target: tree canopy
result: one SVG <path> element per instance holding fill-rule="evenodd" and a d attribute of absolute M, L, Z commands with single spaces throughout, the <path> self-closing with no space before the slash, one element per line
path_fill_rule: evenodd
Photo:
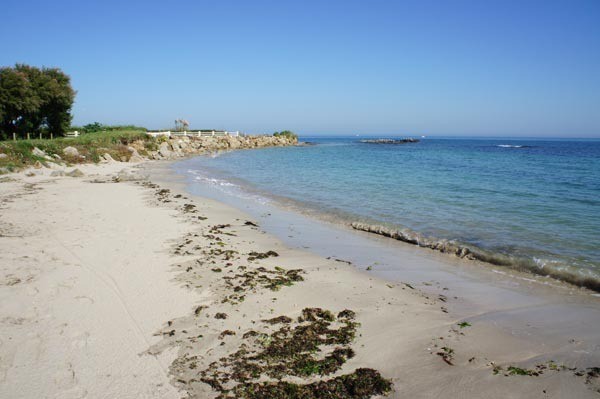
<path fill-rule="evenodd" d="M 23 64 L 17 64 L 13 67 L 0 67 L 0 136 L 9 137 L 14 133 L 24 138 L 27 133 L 38 133 L 42 131 L 48 131 L 58 136 L 64 134 L 69 127 L 72 119 L 71 110 L 76 93 L 71 86 L 70 77 L 57 68 L 39 68 Z"/>

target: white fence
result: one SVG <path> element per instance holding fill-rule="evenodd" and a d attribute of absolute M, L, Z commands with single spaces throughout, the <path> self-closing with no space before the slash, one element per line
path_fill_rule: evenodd
<path fill-rule="evenodd" d="M 184 136 L 191 137 L 219 137 L 232 136 L 236 137 L 240 135 L 239 131 L 232 132 L 224 131 L 173 131 L 175 132 L 167 131 L 156 131 L 152 132 L 150 131 L 146 133 L 153 137 L 163 136 L 170 137 L 180 137 Z"/>

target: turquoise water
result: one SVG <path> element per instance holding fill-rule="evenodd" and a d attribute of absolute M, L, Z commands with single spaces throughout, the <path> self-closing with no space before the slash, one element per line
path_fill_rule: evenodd
<path fill-rule="evenodd" d="M 600 141 L 594 140 L 436 139 L 423 139 L 420 143 L 398 145 L 361 143 L 355 138 L 302 138 L 317 144 L 313 146 L 278 148 L 230 152 L 214 157 L 197 157 L 180 163 L 177 169 L 202 183 L 209 183 L 248 200 L 275 200 L 347 222 L 360 221 L 414 231 L 433 238 L 453 240 L 510 260 L 515 266 L 547 274 L 600 290 Z"/>

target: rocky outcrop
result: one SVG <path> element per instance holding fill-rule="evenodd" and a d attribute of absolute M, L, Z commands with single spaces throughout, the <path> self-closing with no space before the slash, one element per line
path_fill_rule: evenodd
<path fill-rule="evenodd" d="M 297 139 L 291 139 L 286 137 L 264 136 L 242 136 L 236 137 L 232 136 L 216 137 L 205 137 L 197 138 L 184 136 L 167 139 L 160 143 L 157 151 L 149 152 L 148 159 L 174 159 L 191 155 L 197 155 L 219 151 L 242 149 L 247 149 L 278 146 L 289 146 L 297 144 Z"/>
<path fill-rule="evenodd" d="M 172 160 L 188 156 L 199 155 L 222 151 L 279 146 L 289 146 L 298 144 L 297 139 L 283 136 L 244 136 L 236 137 L 232 136 L 216 137 L 195 137 L 183 136 L 170 138 L 158 138 L 156 143 L 140 140 L 129 143 L 124 152 L 120 149 L 111 155 L 107 152 L 98 157 L 100 163 L 108 163 L 120 161 L 136 163 L 148 160 Z M 50 156 L 35 146 L 31 153 L 36 156 L 45 158 L 51 164 L 61 161 L 61 157 L 56 154 Z M 77 148 L 69 146 L 62 150 L 63 154 L 71 159 L 78 158 L 78 162 L 85 161 L 85 157 L 81 156 Z M 149 145 L 154 146 L 155 150 L 148 150 Z M 34 167 L 42 165 L 39 161 Z"/>
<path fill-rule="evenodd" d="M 401 144 L 414 143 L 418 143 L 420 140 L 412 138 L 406 138 L 402 139 L 368 139 L 360 140 L 361 143 L 376 144 Z"/>

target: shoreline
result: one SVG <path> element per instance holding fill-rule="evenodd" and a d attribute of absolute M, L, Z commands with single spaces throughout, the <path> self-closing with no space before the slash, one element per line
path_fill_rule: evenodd
<path fill-rule="evenodd" d="M 444 254 L 451 257 L 480 262 L 490 267 L 501 266 L 507 272 L 525 273 L 533 278 L 549 277 L 557 282 L 570 284 L 578 288 L 584 288 L 600 294 L 600 278 L 584 274 L 584 270 L 578 270 L 563 263 L 556 264 L 548 260 L 542 263 L 534 257 L 520 256 L 504 252 L 490 250 L 480 246 L 454 239 L 425 235 L 409 228 L 351 214 L 343 211 L 329 212 L 317 209 L 309 204 L 304 204 L 297 200 L 270 193 L 252 186 L 249 182 L 233 177 L 222 177 L 215 171 L 208 168 L 195 178 L 208 183 L 232 186 L 236 195 L 247 198 L 251 201 L 264 198 L 268 202 L 273 202 L 275 206 L 310 217 L 319 221 L 384 237 Z M 182 168 L 178 173 L 185 173 Z M 187 159 L 191 161 L 195 156 Z M 226 197 L 232 193 L 225 193 Z"/>
<path fill-rule="evenodd" d="M 198 159 L 183 163 L 188 165 L 191 173 L 198 173 L 198 179 L 221 185 L 223 190 L 250 197 L 263 197 L 265 201 L 275 201 L 290 209 L 336 223 L 344 223 L 435 250 L 467 258 L 475 258 L 495 265 L 530 271 L 534 274 L 545 275 L 598 291 L 600 282 L 597 255 L 593 249 L 593 234 L 594 216 L 591 207 L 589 221 L 577 220 L 576 216 L 585 214 L 576 201 L 578 197 L 589 194 L 589 190 L 566 195 L 563 206 L 554 199 L 552 211 L 544 214 L 540 203 L 544 198 L 531 199 L 535 212 L 528 216 L 526 203 L 512 212 L 509 205 L 496 213 L 492 210 L 483 210 L 486 206 L 502 208 L 490 199 L 481 198 L 481 207 L 472 204 L 472 212 L 458 201 L 447 209 L 449 216 L 444 216 L 442 208 L 426 213 L 436 195 L 425 188 L 426 195 L 421 203 L 416 200 L 415 178 L 406 180 L 407 190 L 405 198 L 393 179 L 389 181 L 390 189 L 378 194 L 374 181 L 379 181 L 377 177 L 363 172 L 350 161 L 348 175 L 344 174 L 344 162 L 335 156 L 335 145 L 342 145 L 342 151 L 352 154 L 371 153 L 347 139 L 322 141 L 320 149 L 280 149 L 246 153 L 226 154 L 216 159 Z M 368 196 L 359 179 L 364 179 L 375 199 L 363 204 L 350 187 L 356 181 L 356 191 Z M 487 149 L 497 147 L 487 142 L 484 149 L 467 142 L 468 151 L 492 151 L 498 158 L 519 156 Z M 391 194 L 383 194 L 398 190 L 397 197 L 416 202 L 414 213 L 393 199 Z M 321 168 L 330 164 L 334 170 L 319 179 L 318 168 L 310 165 L 300 166 L 304 158 Z M 430 156 L 440 146 L 437 142 L 406 154 L 416 153 Z M 490 195 L 510 197 L 511 189 L 503 186 Z M 465 203 L 482 196 L 473 194 L 465 186 Z M 295 173 L 288 175 L 286 170 L 292 170 L 294 163 L 299 163 Z M 312 190 L 308 181 L 315 187 L 322 187 L 321 192 Z M 271 167 L 267 166 L 268 161 L 277 163 Z M 385 175 L 385 170 L 376 169 L 378 173 Z M 531 223 L 526 223 L 529 216 L 533 218 Z M 409 162 L 407 167 L 416 167 Z M 456 180 L 465 176 L 457 175 Z M 567 208 L 572 201 L 573 207 Z M 511 197 L 521 198 L 516 194 Z M 374 162 L 375 167 L 381 163 Z"/>
<path fill-rule="evenodd" d="M 161 175 L 148 164 L 83 165 L 84 178 L 14 175 L 15 180 L 1 183 L 4 195 L 20 195 L 19 200 L 3 201 L 2 246 L 12 251 L 3 251 L 5 283 L 2 287 L 2 335 L 16 338 L 2 343 L 2 359 L 8 359 L 6 352 L 14 353 L 12 363 L 2 360 L 3 375 L 0 390 L 10 397 L 32 397 L 34 392 L 55 392 L 63 397 L 83 393 L 101 396 L 110 384 L 119 390 L 118 397 L 136 397 L 143 391 L 150 397 L 218 397 L 217 383 L 224 383 L 226 367 L 218 360 L 236 353 L 243 343 L 260 352 L 261 345 L 252 340 L 251 331 L 268 336 L 279 330 L 292 331 L 330 323 L 335 332 L 345 325 L 354 334 L 353 339 L 340 341 L 341 364 L 323 370 L 322 358 L 311 359 L 318 369 L 292 366 L 286 357 L 277 358 L 280 365 L 285 364 L 283 380 L 305 387 L 318 381 L 345 386 L 349 380 L 342 378 L 365 368 L 373 370 L 394 385 L 388 397 L 429 397 L 439 395 L 467 397 L 527 396 L 532 397 L 594 397 L 598 378 L 587 371 L 595 357 L 568 357 L 581 343 L 535 343 L 477 319 L 466 321 L 452 313 L 452 303 L 462 294 L 451 289 L 444 296 L 432 295 L 406 284 L 387 280 L 332 259 L 298 249 L 263 231 L 263 221 L 225 204 L 187 194 L 181 180 L 165 183 L 172 175 Z M 98 339 L 107 333 L 108 323 L 95 323 L 84 341 L 75 334 L 59 334 L 63 319 L 70 316 L 80 300 L 58 301 L 52 294 L 43 299 L 61 312 L 54 315 L 56 326 L 33 314 L 19 324 L 6 322 L 23 318 L 10 300 L 19 295 L 28 303 L 27 296 L 51 282 L 54 288 L 69 280 L 70 290 L 93 291 L 93 286 L 84 286 L 78 281 L 80 270 L 64 263 L 68 253 L 54 252 L 44 238 L 58 227 L 62 242 L 72 251 L 84 253 L 94 268 L 111 268 L 110 276 L 117 279 L 118 293 L 134 293 L 142 297 L 122 296 L 132 318 L 146 320 L 138 335 L 150 344 L 133 357 L 110 341 Z M 164 367 L 159 378 L 144 368 L 123 369 L 121 375 L 101 379 L 97 376 L 113 368 L 115 358 L 127 365 L 134 359 L 143 362 L 161 359 Z M 82 330 L 81 324 L 106 302 L 88 292 L 90 309 L 69 320 L 69 329 Z M 26 342 L 46 329 L 44 348 L 67 348 L 64 354 L 49 356 L 49 349 L 33 352 L 25 350 Z M 558 354 L 557 361 L 584 371 L 580 377 L 565 369 L 556 370 L 547 364 Z M 116 322 L 118 313 L 110 307 L 100 321 L 112 316 L 117 332 L 129 336 L 129 328 Z M 42 225 L 51 229 L 38 231 L 28 211 L 44 209 Z M 229 376 L 229 385 L 236 381 L 262 389 L 277 389 L 277 385 L 255 382 L 252 378 L 243 383 Z M 537 377 L 512 375 L 509 367 L 542 371 Z M 54 255 L 45 257 L 42 264 L 60 273 L 44 277 L 48 270 L 39 268 L 38 255 L 50 250 Z M 26 385 L 32 368 L 37 368 L 38 384 Z M 275 370 L 262 369 L 263 381 L 274 381 Z M 112 180 L 124 167 L 131 179 Z M 327 314 L 305 312 L 317 308 L 333 312 L 332 322 Z M 29 269 L 38 271 L 31 278 L 14 274 Z M 88 351 L 106 352 L 103 358 L 84 356 Z M 229 360 L 238 367 L 249 365 L 240 358 Z M 153 390 L 161 380 L 164 394 Z M 179 393 L 163 383 L 169 378 Z M 65 281 L 65 269 L 76 274 Z M 319 346 L 325 355 L 335 348 Z M 136 241 L 118 242 L 125 237 L 137 237 Z M 353 310 L 357 326 L 345 310 Z M 260 321 L 279 318 L 273 325 Z M 59 371 L 63 377 L 57 381 L 53 376 Z M 107 204 L 100 204 L 99 198 L 110 199 Z M 55 365 L 44 370 L 35 365 Z M 113 252 L 117 243 L 117 255 L 105 256 Z M 60 195 L 67 193 L 64 200 L 57 202 Z M 142 177 L 149 172 L 150 182 Z"/>

